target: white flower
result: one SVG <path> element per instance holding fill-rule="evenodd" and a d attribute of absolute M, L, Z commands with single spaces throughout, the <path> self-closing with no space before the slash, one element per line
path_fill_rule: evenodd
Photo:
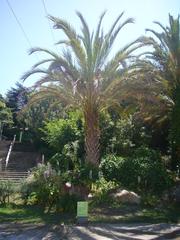
<path fill-rule="evenodd" d="M 72 186 L 70 182 L 66 182 L 65 185 L 67 188 L 71 188 L 71 186 Z"/>

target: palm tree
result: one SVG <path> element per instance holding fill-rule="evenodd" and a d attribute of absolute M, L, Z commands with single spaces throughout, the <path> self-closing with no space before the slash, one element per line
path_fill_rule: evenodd
<path fill-rule="evenodd" d="M 155 82 L 159 89 L 155 92 L 161 102 L 164 101 L 163 108 L 159 109 L 164 113 L 164 119 L 168 116 L 171 125 L 170 134 L 172 146 L 173 161 L 172 162 L 172 168 L 175 169 L 179 161 L 180 164 L 180 126 L 179 128 L 180 120 L 180 23 L 179 16 L 175 19 L 169 14 L 169 26 L 165 27 L 159 22 L 154 23 L 159 26 L 162 32 L 157 32 L 151 29 L 146 30 L 151 33 L 153 37 L 149 38 L 148 44 L 152 44 L 154 51 L 148 54 L 149 61 L 146 61 L 144 65 L 153 75 Z"/>
<path fill-rule="evenodd" d="M 95 32 L 91 33 L 87 24 L 81 13 L 77 12 L 77 14 L 80 19 L 82 25 L 81 34 L 76 33 L 75 29 L 67 22 L 65 20 L 51 16 L 49 16 L 50 20 L 54 23 L 54 28 L 62 30 L 66 36 L 66 40 L 62 40 L 57 43 L 65 45 L 66 49 L 61 48 L 61 54 L 58 54 L 47 49 L 39 48 L 35 48 L 31 49 L 30 53 L 39 52 L 47 53 L 50 57 L 38 63 L 28 72 L 23 76 L 24 80 L 34 73 L 42 73 L 43 77 L 35 83 L 35 87 L 39 89 L 33 96 L 32 101 L 36 101 L 48 96 L 52 95 L 58 99 L 62 103 L 66 105 L 81 109 L 84 117 L 85 135 L 86 160 L 91 163 L 97 166 L 99 162 L 100 155 L 99 146 L 100 135 L 99 122 L 99 113 L 106 108 L 115 104 L 119 104 L 123 85 L 128 77 L 128 67 L 131 59 L 133 58 L 132 53 L 143 44 L 138 39 L 125 46 L 115 53 L 113 57 L 111 52 L 114 42 L 118 35 L 121 29 L 125 27 L 128 23 L 133 23 L 133 19 L 129 18 L 120 23 L 123 13 L 119 15 L 107 33 L 105 35 L 102 28 L 102 22 L 105 12 L 101 15 Z M 44 69 L 38 67 L 44 64 L 46 67 L 49 62 L 49 66 Z"/>

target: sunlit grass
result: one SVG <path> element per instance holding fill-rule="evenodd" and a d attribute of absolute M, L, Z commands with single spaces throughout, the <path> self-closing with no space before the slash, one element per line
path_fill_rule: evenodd
<path fill-rule="evenodd" d="M 137 206 L 120 205 L 119 207 L 103 207 L 91 209 L 90 220 L 90 221 L 95 222 L 104 222 L 125 223 L 156 223 L 160 223 L 164 222 L 169 223 L 180 223 L 180 206 L 170 205 L 172 206 L 164 206 L 157 208 Z"/>
<path fill-rule="evenodd" d="M 122 205 L 114 207 L 95 207 L 89 210 L 89 222 L 106 222 L 113 223 L 111 222 L 120 223 L 138 223 L 142 222 L 146 223 L 159 223 L 163 222 L 174 223 L 180 223 L 180 206 L 169 206 L 158 208 L 146 208 L 139 206 L 135 206 Z M 0 205 L 0 222 L 7 222 L 30 223 L 46 223 L 50 224 L 71 223 L 75 223 L 76 219 L 75 215 L 62 213 L 62 212 L 57 213 L 55 212 L 47 213 L 43 211 L 43 209 L 38 206 L 30 206 L 10 204 L 5 206 Z"/>
<path fill-rule="evenodd" d="M 32 206 L 18 205 L 14 205 L 10 204 L 5 206 L 0 206 L 0 222 L 13 222 L 32 223 L 60 223 L 65 222 L 69 223 L 73 221 L 74 220 L 74 216 L 70 214 L 58 213 L 54 212 L 48 213 L 44 212 L 42 208 L 38 206 Z"/>

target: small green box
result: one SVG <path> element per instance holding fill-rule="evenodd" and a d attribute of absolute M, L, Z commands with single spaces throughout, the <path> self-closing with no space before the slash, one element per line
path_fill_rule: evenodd
<path fill-rule="evenodd" d="M 88 217 L 88 202 L 86 201 L 81 201 L 77 202 L 77 217 Z"/>

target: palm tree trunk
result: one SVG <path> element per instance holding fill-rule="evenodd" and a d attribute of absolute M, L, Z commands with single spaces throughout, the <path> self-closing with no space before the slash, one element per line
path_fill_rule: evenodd
<path fill-rule="evenodd" d="M 98 109 L 92 102 L 91 104 L 87 104 L 85 109 L 84 111 L 85 129 L 85 143 L 86 157 L 86 161 L 96 166 L 100 165 L 99 164 L 100 153 L 99 146 L 100 135 L 99 124 L 99 114 Z"/>

